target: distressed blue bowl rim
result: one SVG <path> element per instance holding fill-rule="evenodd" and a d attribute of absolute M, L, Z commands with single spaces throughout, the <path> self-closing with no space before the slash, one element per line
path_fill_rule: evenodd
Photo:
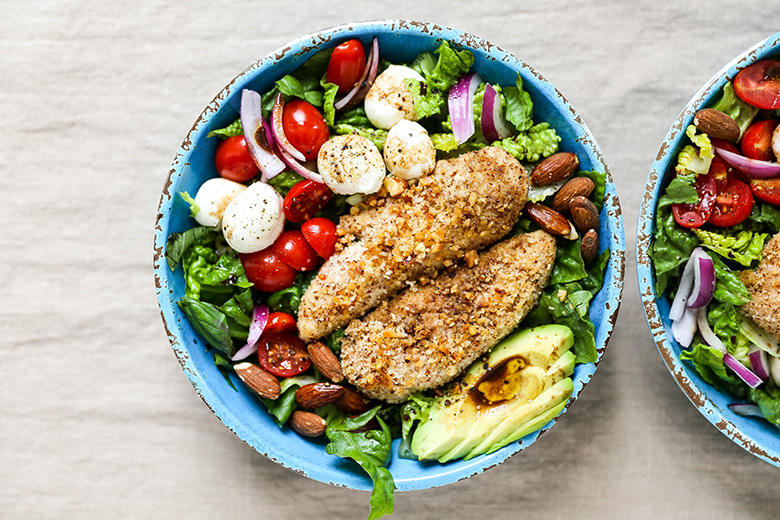
<path fill-rule="evenodd" d="M 637 231 L 637 271 L 640 293 L 649 327 L 657 348 L 669 370 L 680 388 L 707 420 L 733 441 L 752 454 L 775 466 L 780 466 L 780 433 L 766 421 L 754 418 L 737 416 L 726 406 L 731 402 L 739 402 L 728 393 L 721 392 L 701 379 L 698 373 L 688 364 L 679 359 L 681 348 L 671 335 L 671 325 L 668 319 L 669 301 L 667 297 L 658 298 L 655 288 L 655 277 L 648 254 L 655 228 L 655 218 L 656 202 L 665 183 L 665 176 L 685 141 L 685 129 L 691 124 L 697 111 L 710 105 L 719 95 L 727 81 L 733 79 L 737 72 L 755 62 L 778 53 L 780 49 L 780 31 L 740 54 L 714 75 L 691 99 L 682 111 L 666 135 L 648 176 L 647 185 L 641 205 Z"/>
<path fill-rule="evenodd" d="M 319 46 L 329 41 L 364 36 L 427 38 L 433 47 L 444 38 L 459 47 L 468 48 L 478 54 L 478 63 L 487 68 L 500 66 L 503 73 L 521 74 L 535 103 L 552 104 L 575 138 L 561 143 L 561 149 L 577 147 L 581 163 L 606 172 L 608 182 L 601 217 L 602 235 L 600 249 L 607 247 L 612 251 L 602 291 L 595 297 L 591 312 L 596 328 L 597 362 L 577 366 L 574 376 L 574 393 L 567 406 L 567 410 L 592 377 L 605 351 L 616 321 L 622 295 L 625 260 L 625 238 L 621 209 L 611 173 L 594 138 L 575 110 L 555 88 L 527 64 L 505 51 L 476 36 L 437 24 L 398 20 L 382 20 L 348 24 L 330 28 L 297 39 L 273 51 L 250 66 L 235 78 L 206 106 L 178 150 L 162 192 L 155 229 L 154 264 L 156 291 L 164 326 L 174 352 L 188 379 L 206 404 L 222 422 L 240 438 L 264 456 L 284 467 L 318 481 L 356 489 L 371 489 L 371 481 L 354 463 L 325 454 L 323 441 L 301 439 L 287 428 L 279 429 L 272 424 L 261 404 L 240 385 L 238 397 L 254 400 L 258 408 L 256 416 L 243 416 L 224 404 L 233 391 L 221 377 L 214 378 L 215 367 L 196 359 L 203 351 L 202 340 L 189 342 L 183 337 L 194 333 L 176 305 L 175 279 L 164 258 L 165 241 L 170 232 L 175 231 L 173 212 L 187 211 L 173 196 L 186 183 L 192 159 L 196 159 L 196 145 L 203 139 L 224 106 L 237 107 L 237 95 L 244 86 L 264 79 L 263 73 L 275 80 L 282 68 L 294 69 Z M 527 447 L 556 423 L 557 417 L 539 431 L 489 455 L 443 464 L 412 461 L 393 457 L 389 466 L 398 491 L 423 489 L 445 485 L 480 473 Z M 321 451 L 313 459 L 298 451 L 313 445 Z M 398 442 L 397 438 L 392 449 L 395 455 Z"/>

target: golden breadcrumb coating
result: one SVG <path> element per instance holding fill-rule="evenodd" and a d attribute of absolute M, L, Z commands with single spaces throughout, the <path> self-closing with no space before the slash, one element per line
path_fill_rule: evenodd
<path fill-rule="evenodd" d="M 780 232 L 765 245 L 762 254 L 762 258 L 756 270 L 743 271 L 740 276 L 753 297 L 752 301 L 745 304 L 741 307 L 744 314 L 750 318 L 763 329 L 776 337 L 780 340 Z"/>

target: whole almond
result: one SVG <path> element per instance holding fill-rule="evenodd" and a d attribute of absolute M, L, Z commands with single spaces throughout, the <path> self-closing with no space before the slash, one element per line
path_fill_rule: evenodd
<path fill-rule="evenodd" d="M 597 232 L 593 229 L 591 229 L 582 237 L 581 248 L 581 254 L 585 265 L 591 265 L 596 258 L 598 254 L 599 241 Z"/>
<path fill-rule="evenodd" d="M 598 211 L 593 203 L 585 197 L 577 196 L 572 198 L 569 208 L 572 219 L 577 228 L 584 232 L 591 229 L 599 230 L 600 219 Z"/>
<path fill-rule="evenodd" d="M 574 177 L 561 187 L 554 197 L 551 205 L 552 209 L 562 213 L 568 211 L 571 199 L 576 196 L 580 196 L 589 197 L 595 188 L 595 184 L 589 177 Z"/>
<path fill-rule="evenodd" d="M 723 112 L 715 109 L 707 108 L 698 111 L 694 117 L 694 124 L 701 132 L 706 133 L 709 137 L 731 141 L 737 141 L 740 136 L 740 130 L 739 126 L 733 118 Z"/>
<path fill-rule="evenodd" d="M 361 414 L 367 411 L 371 408 L 371 401 L 361 395 L 353 389 L 345 386 L 345 393 L 334 403 L 337 407 L 351 414 Z"/>
<path fill-rule="evenodd" d="M 345 388 L 339 385 L 328 383 L 322 383 L 318 382 L 308 384 L 300 387 L 295 394 L 296 400 L 301 407 L 309 409 L 314 409 L 337 401 L 345 392 Z"/>
<path fill-rule="evenodd" d="M 277 379 L 271 374 L 259 366 L 246 362 L 235 365 L 233 368 L 239 377 L 247 386 L 251 390 L 262 397 L 273 400 L 278 398 L 281 392 L 281 388 Z"/>
<path fill-rule="evenodd" d="M 327 379 L 335 383 L 341 382 L 344 378 L 341 366 L 338 359 L 328 346 L 321 342 L 314 342 L 307 346 L 309 356 L 316 369 Z"/>
<path fill-rule="evenodd" d="M 554 235 L 565 237 L 571 233 L 572 227 L 568 220 L 560 213 L 546 206 L 536 203 L 527 203 L 524 208 L 528 217 L 542 229 Z"/>
<path fill-rule="evenodd" d="M 532 171 L 530 177 L 530 181 L 532 185 L 537 187 L 549 185 L 562 180 L 569 176 L 579 165 L 578 157 L 574 153 L 566 152 L 559 152 L 541 161 Z"/>
<path fill-rule="evenodd" d="M 289 420 L 289 424 L 294 431 L 303 436 L 310 437 L 318 437 L 324 433 L 327 425 L 325 419 L 312 412 L 300 410 L 294 411 Z"/>

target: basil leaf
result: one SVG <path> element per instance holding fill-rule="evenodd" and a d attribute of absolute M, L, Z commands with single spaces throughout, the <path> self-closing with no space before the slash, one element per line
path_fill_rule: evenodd
<path fill-rule="evenodd" d="M 177 303 L 184 313 L 195 330 L 210 344 L 215 348 L 226 355 L 229 359 L 234 355 L 236 350 L 231 337 L 225 314 L 218 309 L 215 305 L 197 300 L 186 296 Z"/>
<path fill-rule="evenodd" d="M 226 127 L 210 131 L 207 137 L 211 137 L 216 136 L 222 139 L 227 139 L 227 138 L 236 136 L 243 135 L 243 129 L 239 118 L 232 123 Z"/>
<path fill-rule="evenodd" d="M 199 226 L 180 233 L 171 233 L 166 242 L 166 250 L 165 255 L 169 268 L 173 271 L 180 262 L 187 251 L 192 245 L 212 236 L 216 236 L 216 228 Z"/>

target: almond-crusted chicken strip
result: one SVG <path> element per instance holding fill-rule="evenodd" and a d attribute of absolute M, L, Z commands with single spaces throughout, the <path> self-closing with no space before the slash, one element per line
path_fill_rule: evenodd
<path fill-rule="evenodd" d="M 368 396 L 393 403 L 403 401 L 416 391 L 437 387 L 453 379 L 471 363 L 514 329 L 536 304 L 548 280 L 556 255 L 556 240 L 543 230 L 532 233 L 519 235 L 498 244 L 480 254 L 474 267 L 461 266 L 452 273 L 442 273 L 428 285 L 411 287 L 389 302 L 383 304 L 363 318 L 355 320 L 347 327 L 341 349 L 341 362 L 345 377 Z"/>
<path fill-rule="evenodd" d="M 758 325 L 766 331 L 780 339 L 780 233 L 777 233 L 764 247 L 761 260 L 757 268 L 751 271 L 744 271 L 740 274 L 740 278 L 745 284 L 752 296 L 753 300 L 743 305 L 740 309 Z"/>
<path fill-rule="evenodd" d="M 423 276 L 429 277 L 463 257 L 467 252 L 484 248 L 506 235 L 518 217 L 526 201 L 528 189 L 527 174 L 518 161 L 506 151 L 496 147 L 486 147 L 481 150 L 438 162 L 434 172 L 396 198 L 383 199 L 382 205 L 364 210 L 357 215 L 342 217 L 338 231 L 347 244 L 327 260 L 303 296 L 298 313 L 298 328 L 302 339 L 309 341 L 322 337 L 344 326 Z"/>

